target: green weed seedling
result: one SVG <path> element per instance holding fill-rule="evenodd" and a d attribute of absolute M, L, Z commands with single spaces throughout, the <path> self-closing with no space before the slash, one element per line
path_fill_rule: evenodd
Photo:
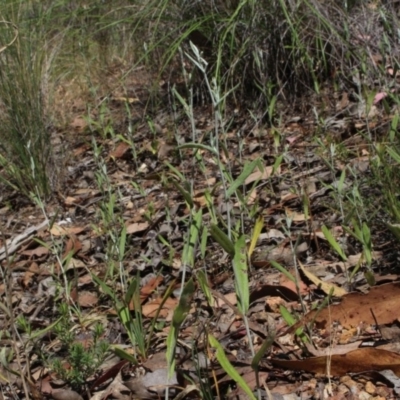
<path fill-rule="evenodd" d="M 362 245 L 363 250 L 362 255 L 362 259 L 366 265 L 366 270 L 364 275 L 369 285 L 372 286 L 375 284 L 375 281 L 371 265 L 373 259 L 372 248 L 371 233 L 369 227 L 364 221 L 360 227 L 356 220 L 352 220 L 352 225 L 353 229 L 350 229 L 344 226 L 344 230 L 349 234 L 359 241 Z M 357 272 L 361 264 L 361 259 L 356 268 L 352 272 L 350 276 L 350 282 Z"/>
<path fill-rule="evenodd" d="M 68 383 L 76 390 L 82 390 L 88 378 L 92 377 L 101 365 L 109 353 L 110 349 L 109 343 L 101 339 L 104 333 L 104 326 L 100 323 L 95 324 L 92 333 L 92 342 L 90 346 L 84 346 L 84 344 L 76 341 L 76 337 L 70 317 L 67 304 L 62 304 L 59 309 L 61 314 L 60 319 L 53 329 L 53 330 L 63 347 L 61 352 L 65 353 L 65 357 L 61 358 L 50 358 L 49 363 L 50 369 L 56 373 L 58 377 Z M 66 362 L 69 366 L 68 368 L 64 367 Z"/>
<path fill-rule="evenodd" d="M 149 326 L 145 326 L 142 315 L 142 309 L 140 299 L 140 277 L 138 276 L 132 279 L 124 295 L 117 295 L 116 291 L 93 273 L 92 278 L 99 286 L 104 293 L 111 299 L 120 321 L 127 333 L 129 341 L 134 350 L 134 356 L 117 346 L 113 346 L 112 349 L 118 356 L 138 365 L 138 358 L 143 360 L 147 359 L 152 340 L 157 324 L 159 314 L 162 309 L 165 302 L 172 294 L 175 283 L 175 281 L 170 284 L 163 297 L 159 307 L 151 321 Z"/>
<path fill-rule="evenodd" d="M 98 119 L 96 120 L 90 116 L 90 112 L 85 119 L 89 127 L 91 133 L 99 133 L 101 138 L 104 140 L 108 138 L 115 138 L 115 132 L 113 127 L 113 123 L 110 110 L 108 108 L 105 100 L 103 100 L 100 106 L 98 113 Z"/>

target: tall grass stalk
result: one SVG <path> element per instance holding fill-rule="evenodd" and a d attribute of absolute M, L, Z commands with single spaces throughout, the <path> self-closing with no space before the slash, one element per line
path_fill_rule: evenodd
<path fill-rule="evenodd" d="M 46 198 L 51 194 L 54 169 L 52 154 L 50 123 L 46 110 L 45 97 L 45 78 L 48 60 L 46 53 L 46 39 L 38 24 L 21 23 L 18 19 L 18 12 L 9 14 L 10 19 L 18 28 L 18 36 L 14 43 L 5 49 L 0 58 L 0 165 L 3 169 L 0 180 L 27 196 L 34 194 L 42 198 Z M 16 33 L 10 28 L 10 24 L 2 23 L 0 27 L 0 38 L 8 44 Z"/>

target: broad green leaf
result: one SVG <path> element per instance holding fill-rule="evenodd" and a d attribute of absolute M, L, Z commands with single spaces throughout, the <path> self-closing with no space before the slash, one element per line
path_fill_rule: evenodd
<path fill-rule="evenodd" d="M 267 338 L 263 341 L 263 343 L 260 348 L 255 355 L 251 363 L 251 367 L 255 370 L 257 371 L 258 369 L 259 364 L 262 358 L 270 347 L 273 345 L 275 338 L 275 332 L 274 332 L 270 334 L 269 333 Z"/>
<path fill-rule="evenodd" d="M 187 115 L 189 115 L 190 108 L 186 101 L 179 93 L 176 89 L 175 85 L 172 89 L 172 91 L 175 97 L 176 97 L 183 107 Z"/>
<path fill-rule="evenodd" d="M 254 228 L 253 233 L 248 251 L 248 257 L 250 258 L 256 246 L 257 242 L 262 230 L 264 222 L 264 218 L 261 214 L 257 219 Z"/>
<path fill-rule="evenodd" d="M 182 256 L 182 260 L 184 265 L 189 265 L 193 267 L 195 263 L 195 249 L 198 239 L 202 223 L 202 209 L 200 209 L 193 215 L 193 219 L 190 226 L 189 235 L 188 239 L 185 244 Z"/>
<path fill-rule="evenodd" d="M 0 309 L 2 309 L 7 316 L 10 317 L 11 317 L 11 313 L 8 307 L 2 302 L 0 302 Z"/>
<path fill-rule="evenodd" d="M 174 179 L 170 179 L 169 182 L 171 182 L 182 195 L 184 198 L 190 209 L 192 209 L 194 205 L 193 200 L 191 194 L 187 191 Z"/>
<path fill-rule="evenodd" d="M 281 305 L 280 308 L 280 312 L 282 316 L 282 317 L 289 326 L 295 325 L 296 321 L 289 311 L 285 307 Z M 304 335 L 303 328 L 298 328 L 295 332 L 295 334 L 301 338 L 303 342 L 307 342 L 308 340 L 306 336 Z"/>
<path fill-rule="evenodd" d="M 176 365 L 175 356 L 176 346 L 178 334 L 178 330 L 174 327 L 176 326 L 171 325 L 170 328 L 167 338 L 166 344 L 167 348 L 166 351 L 166 355 L 168 370 L 168 375 L 170 378 L 173 374 L 175 370 L 175 363 Z"/>
<path fill-rule="evenodd" d="M 198 281 L 200 285 L 200 287 L 204 294 L 210 307 L 214 307 L 214 299 L 211 292 L 210 287 L 208 283 L 207 276 L 204 270 L 199 270 L 196 275 Z"/>
<path fill-rule="evenodd" d="M 254 170 L 256 166 L 260 164 L 260 160 L 256 159 L 249 163 L 246 163 L 244 167 L 243 171 L 239 176 L 231 185 L 227 191 L 226 196 L 228 198 L 234 193 L 235 193 L 238 188 L 243 185 L 243 184 L 247 178 Z"/>
<path fill-rule="evenodd" d="M 181 294 L 178 305 L 175 310 L 173 316 L 172 320 L 172 324 L 179 329 L 190 310 L 191 304 L 192 299 L 195 291 L 195 285 L 192 277 L 185 285 Z"/>
<path fill-rule="evenodd" d="M 94 274 L 91 274 L 92 278 L 101 288 L 104 292 L 105 293 L 111 298 L 113 302 L 115 302 L 118 308 L 122 307 L 124 305 L 119 301 L 117 300 L 115 292 L 104 282 Z"/>
<path fill-rule="evenodd" d="M 339 180 L 337 186 L 337 188 L 339 193 L 342 193 L 344 188 L 344 183 L 346 175 L 346 169 L 343 169 Z"/>
<path fill-rule="evenodd" d="M 230 362 L 227 357 L 221 345 L 215 337 L 210 334 L 208 337 L 211 347 L 216 348 L 216 357 L 221 366 L 224 370 L 230 377 L 232 379 L 238 384 L 251 400 L 256 400 L 256 398 L 252 391 L 245 381 L 234 367 Z"/>
<path fill-rule="evenodd" d="M 231 240 L 229 238 L 217 225 L 213 224 L 212 224 L 210 228 L 210 233 L 211 235 L 221 246 L 229 255 L 234 256 L 235 252 L 235 247 Z"/>
<path fill-rule="evenodd" d="M 128 289 L 125 295 L 125 302 L 128 306 L 129 305 L 132 299 L 135 294 L 139 289 L 139 283 L 137 277 L 134 277 L 131 281 L 128 287 Z"/>
<path fill-rule="evenodd" d="M 200 250 L 201 258 L 204 259 L 206 254 L 207 248 L 208 231 L 206 227 L 207 226 L 203 226 L 201 238 L 200 245 Z"/>
<path fill-rule="evenodd" d="M 271 175 L 274 175 L 279 168 L 283 160 L 283 154 L 281 154 L 275 161 L 273 167 Z"/>
<path fill-rule="evenodd" d="M 173 315 L 172 322 L 169 333 L 167 339 L 167 349 L 166 354 L 168 369 L 168 376 L 171 377 L 175 369 L 175 357 L 176 345 L 180 327 L 187 315 L 190 310 L 191 304 L 195 289 L 195 285 L 192 277 L 185 285 L 182 292 L 178 305 L 175 310 Z"/>
<path fill-rule="evenodd" d="M 235 254 L 233 260 L 233 268 L 235 277 L 235 281 L 236 293 L 238 297 L 238 307 L 242 314 L 246 315 L 249 305 L 249 287 L 248 270 L 246 248 L 245 236 L 243 234 L 235 244 Z"/>
<path fill-rule="evenodd" d="M 164 164 L 169 167 L 172 172 L 182 181 L 186 180 L 185 179 L 185 176 L 183 175 L 181 171 L 180 171 L 174 166 L 167 161 L 164 161 Z"/>
<path fill-rule="evenodd" d="M 115 354 L 115 355 L 130 362 L 135 365 L 138 365 L 138 362 L 135 356 L 127 352 L 117 345 L 114 345 L 110 347 Z"/>
<path fill-rule="evenodd" d="M 363 248 L 366 261 L 368 266 L 371 266 L 372 262 L 372 248 L 371 235 L 370 230 L 367 224 L 364 221 L 363 225 L 362 230 L 363 235 L 364 243 L 363 242 L 364 248 Z"/>
<path fill-rule="evenodd" d="M 337 252 L 342 259 L 342 260 L 346 261 L 347 259 L 346 255 L 344 254 L 343 250 L 337 241 L 336 241 L 331 232 L 324 224 L 321 229 L 326 239 L 329 243 L 332 248 Z"/>
<path fill-rule="evenodd" d="M 400 154 L 393 148 L 389 146 L 386 147 L 387 151 L 392 158 L 398 163 L 400 163 Z"/>
<path fill-rule="evenodd" d="M 61 321 L 62 317 L 60 317 L 54 322 L 44 328 L 44 329 L 33 332 L 29 337 L 29 339 L 34 339 L 41 336 L 50 331 Z"/>

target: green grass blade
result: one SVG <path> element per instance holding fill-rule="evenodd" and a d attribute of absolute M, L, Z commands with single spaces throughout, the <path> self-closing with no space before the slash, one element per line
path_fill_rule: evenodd
<path fill-rule="evenodd" d="M 116 345 L 111 347 L 112 351 L 114 352 L 116 356 L 121 357 L 119 358 L 124 359 L 135 365 L 138 365 L 138 361 L 137 361 L 136 357 L 122 349 L 122 348 Z"/>
<path fill-rule="evenodd" d="M 242 314 L 246 316 L 249 306 L 249 296 L 250 298 L 249 290 L 248 267 L 245 237 L 246 236 L 242 235 L 235 244 L 235 254 L 233 260 L 233 266 L 235 278 L 235 282 L 236 292 L 238 296 L 238 307 Z"/>
<path fill-rule="evenodd" d="M 210 345 L 216 349 L 216 357 L 221 366 L 224 370 L 230 377 L 232 379 L 238 384 L 251 400 L 256 400 L 256 398 L 252 391 L 245 381 L 230 362 L 227 357 L 221 345 L 215 337 L 210 334 L 208 337 Z"/>
<path fill-rule="evenodd" d="M 173 179 L 169 180 L 182 195 L 188 205 L 190 209 L 192 209 L 194 205 L 193 200 L 191 194 L 182 187 L 178 182 Z"/>
<path fill-rule="evenodd" d="M 289 326 L 291 326 L 295 324 L 296 322 L 295 318 L 292 315 L 285 307 L 281 305 L 280 308 L 280 312 L 282 316 L 282 317 Z M 303 327 L 299 328 L 295 331 L 295 334 L 301 338 L 303 342 L 308 342 L 308 340 L 303 331 Z"/>
<path fill-rule="evenodd" d="M 210 307 L 213 307 L 214 303 L 214 299 L 211 292 L 208 282 L 206 273 L 202 270 L 199 270 L 196 275 L 198 281 L 200 285 L 200 287 L 204 294 Z"/>
<path fill-rule="evenodd" d="M 268 336 L 264 341 L 260 348 L 255 355 L 251 363 L 251 367 L 255 370 L 258 370 L 259 362 L 260 364 L 261 359 L 272 345 L 274 342 L 275 338 L 275 334 L 273 333 L 268 335 Z"/>
<path fill-rule="evenodd" d="M 331 232 L 324 224 L 321 229 L 326 239 L 330 245 L 339 255 L 342 259 L 342 260 L 346 261 L 347 259 L 346 255 L 344 254 L 343 250 L 337 241 L 336 241 Z"/>
<path fill-rule="evenodd" d="M 249 163 L 246 163 L 244 167 L 243 171 L 239 176 L 231 185 L 227 191 L 226 196 L 226 198 L 228 198 L 234 193 L 235 193 L 238 188 L 243 185 L 245 181 L 250 174 L 254 172 L 255 166 L 260 165 L 260 161 L 261 160 L 257 159 Z"/>
<path fill-rule="evenodd" d="M 211 235 L 221 246 L 229 255 L 234 256 L 235 252 L 235 247 L 233 243 L 229 238 L 217 225 L 213 224 L 212 224 L 210 228 L 210 233 Z"/>
<path fill-rule="evenodd" d="M 250 244 L 248 251 L 248 257 L 250 258 L 256 246 L 257 242 L 262 230 L 264 222 L 264 218 L 261 214 L 257 219 L 254 228 Z"/>
<path fill-rule="evenodd" d="M 189 237 L 185 244 L 182 256 L 182 261 L 184 265 L 189 265 L 193 267 L 195 263 L 195 250 L 198 239 L 202 221 L 202 209 L 199 209 L 194 215 L 190 228 L 189 233 Z"/>
<path fill-rule="evenodd" d="M 170 329 L 167 339 L 167 349 L 166 354 L 168 369 L 168 376 L 171 377 L 175 369 L 175 357 L 176 345 L 178 337 L 179 330 L 186 317 L 190 310 L 191 304 L 195 289 L 195 285 L 192 277 L 186 284 L 183 290 L 180 298 L 179 303 L 174 312 Z"/>

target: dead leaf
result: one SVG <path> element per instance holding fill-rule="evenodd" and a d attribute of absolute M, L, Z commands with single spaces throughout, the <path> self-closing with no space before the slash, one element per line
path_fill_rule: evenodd
<path fill-rule="evenodd" d="M 302 222 L 307 220 L 311 218 L 310 217 L 308 214 L 307 218 L 304 213 L 299 213 L 296 211 L 290 210 L 289 208 L 285 207 L 285 212 L 286 214 L 292 221 L 297 222 Z"/>
<path fill-rule="evenodd" d="M 389 369 L 393 371 L 398 376 L 400 376 L 400 354 L 395 353 L 385 350 L 369 347 L 354 350 L 342 355 L 337 355 L 318 357 L 300 360 L 288 360 L 272 359 L 271 362 L 275 365 L 286 369 L 297 370 L 301 370 L 309 372 L 337 376 L 341 376 L 349 372 L 356 373 L 368 371 L 379 371 Z M 327 369 L 329 365 L 329 370 Z"/>
<path fill-rule="evenodd" d="M 131 146 L 125 142 L 120 142 L 115 150 L 110 153 L 110 157 L 114 158 L 115 159 L 123 158 L 127 152 L 131 150 Z"/>
<path fill-rule="evenodd" d="M 50 231 L 52 235 L 57 236 L 65 236 L 73 234 L 76 235 L 84 231 L 85 229 L 84 227 L 76 226 L 63 226 L 55 224 L 54 223 Z"/>
<path fill-rule="evenodd" d="M 155 290 L 163 281 L 164 278 L 161 276 L 153 276 L 147 283 L 147 284 L 140 289 L 140 303 L 143 304 Z M 132 299 L 129 305 L 129 308 L 132 312 L 135 308 L 133 299 Z"/>
<path fill-rule="evenodd" d="M 25 250 L 20 253 L 29 257 L 35 256 L 37 257 L 41 257 L 49 254 L 49 248 L 44 246 L 38 246 L 37 248 Z"/>
<path fill-rule="evenodd" d="M 80 306 L 86 308 L 94 307 L 97 303 L 98 301 L 98 297 L 96 293 L 85 291 L 79 291 L 77 301 Z"/>
<path fill-rule="evenodd" d="M 326 348 L 322 349 L 318 349 L 309 343 L 306 343 L 305 345 L 310 354 L 317 357 L 322 357 L 320 356 L 328 357 L 334 355 L 346 354 L 350 352 L 351 351 L 358 349 L 362 343 L 362 341 L 361 340 L 343 345 L 336 345 L 333 347 Z"/>
<path fill-rule="evenodd" d="M 397 309 L 400 299 L 400 282 L 395 282 L 373 287 L 370 290 L 367 294 L 353 292 L 343 296 L 340 304 L 331 305 L 320 311 L 316 310 L 310 312 L 302 319 L 287 330 L 286 333 L 294 331 L 301 326 L 314 320 L 318 328 L 324 328 L 330 325 L 334 321 L 339 321 L 342 326 L 346 328 L 358 327 L 361 323 L 368 324 L 375 324 L 374 315 L 380 325 L 392 323 L 398 318 L 397 314 L 392 311 Z"/>
<path fill-rule="evenodd" d="M 254 182 L 258 180 L 264 180 L 269 178 L 272 174 L 273 170 L 273 166 L 266 166 L 268 167 L 264 167 L 264 171 L 262 172 L 258 170 L 249 175 L 245 181 L 246 186 L 247 185 Z M 280 169 L 278 169 L 277 172 L 280 172 Z"/>
<path fill-rule="evenodd" d="M 82 248 L 82 245 L 78 238 L 75 235 L 71 234 L 66 244 L 62 257 L 63 260 L 66 260 L 67 258 L 72 256 L 79 252 Z"/>
<path fill-rule="evenodd" d="M 160 309 L 159 317 L 164 318 L 168 321 L 172 320 L 172 317 L 174 310 L 178 303 L 178 300 L 174 298 L 168 298 L 165 302 L 161 310 Z M 161 297 L 158 298 L 142 306 L 142 311 L 143 315 L 147 317 L 152 318 L 156 315 L 156 313 L 160 306 L 162 301 Z"/>
<path fill-rule="evenodd" d="M 137 222 L 135 223 L 134 223 L 127 225 L 126 226 L 127 231 L 126 232 L 127 234 L 131 234 L 144 231 L 149 227 L 149 223 L 147 222 L 140 222 L 142 223 Z"/>
<path fill-rule="evenodd" d="M 298 262 L 298 263 L 302 271 L 306 276 L 307 278 L 313 282 L 316 286 L 327 294 L 331 293 L 331 289 L 332 290 L 334 291 L 332 292 L 334 296 L 341 297 L 347 294 L 347 291 L 331 283 L 325 282 L 321 280 L 316 276 L 306 269 L 303 264 L 299 261 Z"/>

